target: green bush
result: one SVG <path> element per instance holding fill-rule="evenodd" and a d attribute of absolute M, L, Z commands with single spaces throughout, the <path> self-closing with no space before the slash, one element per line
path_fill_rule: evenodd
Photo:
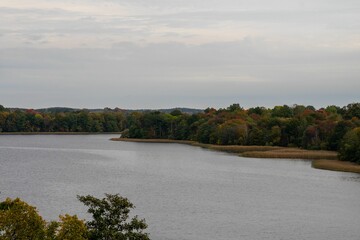
<path fill-rule="evenodd" d="M 360 127 L 353 129 L 346 133 L 341 143 L 339 151 L 339 157 L 341 160 L 355 162 L 360 164 Z"/>

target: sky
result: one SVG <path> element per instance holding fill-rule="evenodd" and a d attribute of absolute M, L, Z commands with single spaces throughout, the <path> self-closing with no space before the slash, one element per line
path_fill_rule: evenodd
<path fill-rule="evenodd" d="M 9 107 L 39 108 L 50 107 L 102 108 L 107 107 L 129 109 L 187 107 L 196 108 L 225 107 L 237 102 L 244 107 L 302 104 L 323 107 L 330 105 L 342 106 L 355 102 L 360 102 L 360 0 L 354 0 L 180 0 L 19 0 L 0 0 L 0 104 Z"/>

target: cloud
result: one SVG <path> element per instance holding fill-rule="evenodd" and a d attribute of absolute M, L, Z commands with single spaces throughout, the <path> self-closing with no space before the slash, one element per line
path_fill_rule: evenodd
<path fill-rule="evenodd" d="M 221 106 L 240 101 L 248 105 L 253 101 L 262 105 L 286 103 L 300 103 L 299 99 L 323 98 L 331 103 L 340 94 L 347 93 L 347 98 L 358 99 L 358 95 L 360 71 L 358 67 L 360 63 L 360 52 L 351 52 L 323 51 L 311 49 L 278 49 L 265 41 L 257 39 L 247 39 L 236 42 L 206 44 L 195 46 L 176 43 L 154 44 L 143 46 L 130 43 L 118 43 L 113 49 L 4 49 L 0 51 L 1 85 L 9 86 L 0 90 L 1 102 L 6 105 L 8 101 L 16 101 L 21 107 L 28 103 L 38 107 L 40 99 L 48 99 L 40 106 L 54 104 L 66 94 L 62 101 L 67 102 L 69 106 L 90 107 L 114 106 L 125 107 L 151 107 L 190 106 L 205 107 L 210 105 Z M 21 97 L 16 100 L 7 93 L 21 91 Z"/>
<path fill-rule="evenodd" d="M 69 48 L 80 47 L 99 47 L 110 48 L 115 42 L 126 41 L 143 44 L 174 42 L 190 44 L 205 44 L 203 43 L 238 41 L 248 37 L 261 37 L 270 41 L 285 42 L 292 44 L 315 45 L 319 46 L 360 48 L 358 41 L 359 36 L 358 27 L 360 6 L 358 2 L 348 0 L 340 3 L 335 1 L 316 0 L 311 3 L 299 3 L 295 1 L 236 1 L 232 0 L 222 1 L 154 1 L 150 3 L 146 1 L 75 1 L 29 1 L 25 2 L 16 0 L 0 2 L 0 20 L 3 24 L 1 30 L 7 36 L 1 43 L 3 48 L 12 47 L 22 47 L 24 42 L 27 43 L 32 34 L 41 34 L 46 38 L 35 47 Z"/>
<path fill-rule="evenodd" d="M 241 102 L 247 105 L 255 105 L 301 103 L 301 101 L 330 102 L 336 104 L 346 104 L 348 100 L 358 101 L 360 54 L 359 32 L 360 12 L 360 2 L 353 0 L 275 1 L 255 0 L 226 0 L 222 1 L 184 0 L 127 1 L 123 0 L 38 1 L 2 0 L 0 6 L 0 104 L 11 106 L 45 107 L 51 105 L 63 105 L 85 107 L 97 106 L 146 107 L 193 106 L 199 107 L 214 106 L 225 106 L 234 102 Z"/>

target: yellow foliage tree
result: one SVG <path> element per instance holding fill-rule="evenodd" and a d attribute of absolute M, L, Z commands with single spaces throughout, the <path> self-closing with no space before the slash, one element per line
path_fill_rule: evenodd
<path fill-rule="evenodd" d="M 0 203 L 0 240 L 87 240 L 88 231 L 84 221 L 79 219 L 76 215 L 72 216 L 67 214 L 64 216 L 59 216 L 60 220 L 59 222 L 53 221 L 47 224 L 38 213 L 35 207 L 31 206 L 18 198 L 14 199 L 7 198 L 5 201 Z"/>
<path fill-rule="evenodd" d="M 17 198 L 13 200 L 8 197 L 5 201 L 0 203 L 0 240 L 41 240 L 45 239 L 45 229 L 46 223 L 37 212 L 35 207 L 31 206 Z"/>
<path fill-rule="evenodd" d="M 64 216 L 60 215 L 59 218 L 60 218 L 59 227 L 57 234 L 57 238 L 55 239 L 62 240 L 86 240 L 88 232 L 85 224 L 84 221 L 80 220 L 76 215 L 72 216 L 71 216 L 67 214 Z"/>

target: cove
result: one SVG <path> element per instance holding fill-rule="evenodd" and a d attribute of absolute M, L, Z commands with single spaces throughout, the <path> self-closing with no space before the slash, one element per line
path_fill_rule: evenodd
<path fill-rule="evenodd" d="M 309 161 L 296 160 L 243 158 L 229 154 L 181 144 L 114 142 L 110 141 L 111 135 L 51 136 L 36 135 L 20 136 L 0 136 L 0 200 L 9 197 L 19 197 L 38 208 L 41 215 L 48 220 L 56 219 L 59 214 L 77 214 L 82 218 L 86 218 L 85 209 L 75 196 L 89 194 L 101 197 L 106 193 L 120 193 L 136 205 L 135 214 L 146 219 L 151 239 L 205 239 L 247 239 L 251 240 L 264 239 L 350 239 L 359 240 L 360 232 L 357 227 L 360 220 L 360 174 L 324 171 L 311 168 Z"/>

